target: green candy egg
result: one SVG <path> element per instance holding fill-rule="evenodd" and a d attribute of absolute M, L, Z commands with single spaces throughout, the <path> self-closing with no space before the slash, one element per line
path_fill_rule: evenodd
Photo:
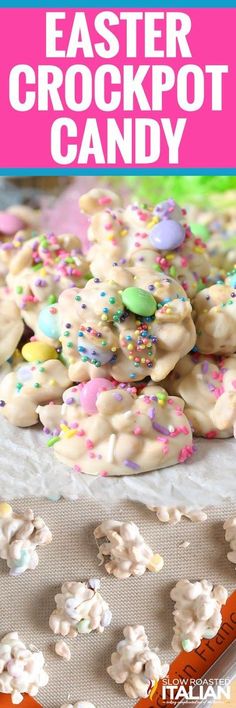
<path fill-rule="evenodd" d="M 78 633 L 81 634 L 85 634 L 90 632 L 91 630 L 91 628 L 90 623 L 88 619 L 82 619 L 77 623 L 76 628 Z"/>
<path fill-rule="evenodd" d="M 129 310 L 135 314 L 140 316 L 147 317 L 151 316 L 155 313 L 157 306 L 156 302 L 154 298 L 151 294 L 144 290 L 140 288 L 134 287 L 127 287 L 123 292 L 121 296 L 124 306 Z"/>

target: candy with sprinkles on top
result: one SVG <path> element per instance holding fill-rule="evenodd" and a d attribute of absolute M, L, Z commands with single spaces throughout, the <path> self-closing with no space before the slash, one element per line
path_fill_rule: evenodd
<path fill-rule="evenodd" d="M 42 362 L 25 362 L 4 377 L 0 383 L 0 415 L 2 415 L 13 425 L 21 427 L 26 427 L 36 424 L 38 420 L 37 408 L 38 404 L 50 403 L 52 405 L 61 401 L 62 393 L 69 384 L 68 374 L 65 366 L 58 359 L 53 359 Z"/>
<path fill-rule="evenodd" d="M 63 406 L 55 406 L 55 415 L 52 422 L 50 405 L 38 407 L 39 416 L 47 435 L 50 435 L 50 422 L 54 423 L 47 445 L 53 448 L 55 455 L 61 462 L 74 468 L 75 472 L 99 476 L 113 476 L 132 475 L 165 467 L 187 460 L 193 454 L 192 435 L 191 428 L 183 411 L 184 403 L 180 398 L 168 396 L 164 389 L 153 384 L 145 386 L 139 395 L 136 387 L 125 383 L 112 385 L 103 381 L 99 387 L 91 391 L 91 382 L 74 386 L 63 393 Z M 86 386 L 90 389 L 87 397 L 85 393 Z M 88 397 L 89 403 L 91 414 L 88 408 Z M 56 435 L 54 425 L 58 431 Z"/>
<path fill-rule="evenodd" d="M 164 383 L 170 395 L 179 395 L 185 403 L 185 414 L 193 428 L 194 434 L 210 439 L 232 437 L 236 430 L 236 355 L 225 357 L 204 356 L 196 352 L 185 357 L 180 361 Z"/>
<path fill-rule="evenodd" d="M 197 336 L 196 346 L 199 351 L 204 354 L 229 355 L 236 352 L 236 289 L 230 275 L 226 281 L 221 281 L 205 289 L 198 293 L 193 302 L 193 310 Z"/>
<path fill-rule="evenodd" d="M 117 381 L 139 381 L 149 376 L 155 381 L 161 380 L 172 370 L 179 359 L 192 349 L 195 343 L 196 336 L 191 314 L 191 305 L 182 287 L 178 282 L 162 273 L 157 273 L 141 270 L 135 275 L 132 270 L 114 266 L 110 272 L 111 280 L 101 282 L 99 278 L 90 279 L 83 290 L 72 289 L 64 291 L 59 298 L 58 307 L 61 330 L 60 338 L 63 355 L 68 364 L 69 377 L 74 381 L 83 381 L 97 377 L 112 377 Z M 120 279 L 126 287 L 121 288 Z"/>
<path fill-rule="evenodd" d="M 19 248 L 9 264 L 9 272 L 6 279 L 7 284 L 11 291 L 11 295 L 20 309 L 24 321 L 41 339 L 57 341 L 58 335 L 55 325 L 55 318 L 49 316 L 55 314 L 49 308 L 56 304 L 60 293 L 66 288 L 74 286 L 83 286 L 89 276 L 89 270 L 86 258 L 82 255 L 80 242 L 78 237 L 67 234 L 59 235 L 50 234 L 37 236 L 25 242 Z"/>
<path fill-rule="evenodd" d="M 107 277 L 107 273 L 114 263 L 133 267 L 137 270 L 144 267 L 157 272 L 161 271 L 175 278 L 180 282 L 188 297 L 192 298 L 206 280 L 210 270 L 210 263 L 206 250 L 206 246 L 199 236 L 195 236 L 186 222 L 186 212 L 179 207 L 173 199 L 169 199 L 153 208 L 145 204 L 140 206 L 135 203 L 125 208 L 119 207 L 119 200 L 117 196 L 105 190 L 98 190 L 96 198 L 96 189 L 82 196 L 80 200 L 80 209 L 90 216 L 90 221 L 88 229 L 88 238 L 93 243 L 88 253 L 92 275 L 103 279 Z"/>

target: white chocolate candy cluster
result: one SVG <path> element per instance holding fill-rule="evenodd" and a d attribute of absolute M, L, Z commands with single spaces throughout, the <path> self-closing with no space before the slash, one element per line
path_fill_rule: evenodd
<path fill-rule="evenodd" d="M 20 312 L 16 304 L 11 299 L 6 299 L 6 295 L 1 290 L 0 295 L 0 365 L 6 362 L 13 354 L 23 334 L 24 328 Z"/>
<path fill-rule="evenodd" d="M 163 559 L 158 553 L 154 554 L 151 548 L 145 542 L 136 525 L 132 522 L 121 522 L 111 519 L 104 522 L 94 530 L 94 534 L 95 540 L 106 539 L 99 547 L 98 557 L 102 564 L 106 559 L 105 568 L 108 574 L 112 574 L 119 579 L 124 579 L 133 576 L 139 576 L 143 575 L 146 569 L 155 572 L 159 572 L 162 568 L 164 563 Z"/>
<path fill-rule="evenodd" d="M 181 283 L 189 297 L 193 297 L 196 293 L 200 282 L 207 277 L 210 267 L 205 245 L 200 238 L 193 235 L 186 223 L 185 212 L 171 199 L 159 204 L 154 208 L 147 205 L 140 206 L 135 203 L 124 209 L 119 206 L 119 197 L 113 193 L 106 190 L 98 190 L 94 189 L 82 196 L 79 203 L 81 210 L 90 216 L 90 222 L 88 230 L 88 237 L 92 244 L 88 256 L 91 262 L 91 270 L 94 276 L 104 279 L 109 269 L 115 263 L 135 267 L 136 272 L 140 267 L 163 272 L 175 278 Z"/>
<path fill-rule="evenodd" d="M 157 519 L 163 523 L 177 524 L 182 518 L 186 518 L 193 522 L 204 521 L 207 519 L 207 514 L 203 510 L 199 509 L 191 509 L 185 506 L 176 507 L 158 506 L 160 507 L 151 506 L 146 507 L 152 511 L 156 513 Z"/>
<path fill-rule="evenodd" d="M 79 634 L 88 634 L 94 631 L 102 633 L 106 627 L 110 624 L 112 616 L 109 606 L 98 591 L 100 587 L 100 581 L 97 579 L 92 579 L 86 583 L 84 582 L 64 582 L 61 588 L 61 592 L 55 596 L 56 608 L 51 615 L 49 621 L 49 625 L 54 634 L 60 634 L 63 636 L 75 637 Z"/>
<path fill-rule="evenodd" d="M 230 545 L 230 550 L 227 554 L 227 557 L 229 561 L 235 564 L 236 564 L 236 517 L 233 517 L 226 520 L 223 526 L 223 528 L 225 531 L 225 539 Z"/>
<path fill-rule="evenodd" d="M 63 392 L 68 385 L 69 381 L 66 368 L 59 360 L 52 359 L 41 363 L 25 362 L 9 373 L 3 378 L 0 384 L 0 413 L 13 425 L 24 427 L 36 424 L 38 420 L 38 415 L 36 411 L 38 405 L 52 401 L 57 402 L 61 400 L 61 396 Z"/>
<path fill-rule="evenodd" d="M 64 405 L 38 407 L 39 416 L 48 433 L 53 423 L 52 437 L 49 441 L 49 446 L 53 445 L 54 451 L 58 459 L 83 473 L 104 476 L 137 474 L 183 462 L 193 453 L 191 428 L 183 411 L 184 404 L 179 398 L 169 397 L 164 389 L 154 385 L 146 386 L 138 396 L 136 389 L 121 385 L 114 388 L 110 382 L 103 379 L 95 379 L 83 386 L 73 386 L 63 394 Z M 54 427 L 60 430 L 59 434 L 55 434 Z M 100 384 L 100 390 L 95 388 Z"/>
<path fill-rule="evenodd" d="M 180 361 L 164 383 L 170 394 L 179 395 L 185 402 L 184 411 L 192 426 L 195 434 L 209 438 L 222 437 L 229 437 L 234 434 L 236 421 L 236 355 L 224 358 L 220 357 L 216 358 L 193 353 L 187 356 Z"/>
<path fill-rule="evenodd" d="M 111 376 L 118 381 L 139 381 L 149 375 L 153 381 L 158 382 L 168 375 L 180 358 L 189 352 L 195 344 L 196 335 L 191 313 L 191 305 L 181 285 L 171 278 L 161 273 L 154 274 L 142 269 L 135 275 L 127 270 L 113 267 L 111 280 L 100 281 L 97 277 L 89 281 L 85 288 L 79 290 L 75 288 L 64 291 L 59 298 L 58 309 L 61 331 L 60 339 L 64 356 L 68 364 L 68 372 L 72 381 L 83 381 L 99 376 Z"/>
<path fill-rule="evenodd" d="M 154 683 L 168 674 L 169 664 L 162 664 L 157 654 L 150 649 L 144 627 L 140 625 L 133 626 L 126 626 L 123 631 L 124 639 L 117 644 L 116 650 L 111 656 L 111 665 L 107 670 L 111 678 L 118 684 L 124 684 L 124 691 L 128 697 L 134 699 L 147 697 Z"/>
<path fill-rule="evenodd" d="M 69 705 L 68 703 L 63 705 L 61 708 L 95 708 L 94 704 L 90 703 L 92 702 L 84 701 L 78 701 L 73 705 L 70 703 Z"/>
<path fill-rule="evenodd" d="M 13 704 L 18 704 L 22 702 L 24 697 L 23 694 L 27 693 L 31 696 L 36 696 L 40 688 L 46 686 L 49 678 L 44 668 L 44 657 L 42 651 L 32 651 L 26 647 L 24 643 L 21 641 L 17 632 L 11 632 L 1 639 L 0 644 L 0 693 L 11 694 L 11 699 Z"/>
<path fill-rule="evenodd" d="M 34 513 L 31 509 L 27 509 L 23 512 L 15 512 L 7 502 L 0 502 L 0 558 L 7 560 L 7 565 L 10 569 L 10 575 L 15 576 L 19 576 L 28 569 L 35 569 L 39 562 L 37 547 L 49 544 L 52 539 L 52 534 L 42 518 L 34 515 Z"/>
<path fill-rule="evenodd" d="M 56 236 L 52 234 L 47 236 L 41 235 L 24 242 L 11 259 L 9 266 L 9 272 L 6 278 L 7 285 L 10 289 L 12 297 L 21 311 L 22 317 L 25 322 L 36 334 L 40 334 L 40 339 L 44 337 L 46 341 L 57 340 L 56 321 L 50 323 L 50 311 L 46 310 L 56 302 L 60 293 L 67 287 L 84 285 L 88 271 L 87 259 L 82 255 L 80 242 L 78 237 L 67 234 Z"/>
<path fill-rule="evenodd" d="M 192 583 L 188 579 L 184 579 L 177 582 L 176 586 L 172 589 L 170 594 L 171 598 L 175 603 L 173 614 L 175 622 L 174 629 L 174 634 L 172 642 L 172 648 L 177 652 L 183 649 L 188 653 L 200 646 L 202 638 L 213 638 L 217 633 L 222 623 L 221 608 L 226 602 L 228 593 L 224 586 L 219 585 L 215 586 L 206 580 L 199 581 Z"/>
<path fill-rule="evenodd" d="M 222 282 L 205 289 L 198 293 L 194 299 L 193 304 L 194 316 L 197 335 L 197 349 L 204 354 L 230 355 L 236 351 L 236 290 L 229 284 Z"/>

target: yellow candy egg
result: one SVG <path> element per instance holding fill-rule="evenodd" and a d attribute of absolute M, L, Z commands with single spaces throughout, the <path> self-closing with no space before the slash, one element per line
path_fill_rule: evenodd
<path fill-rule="evenodd" d="M 21 353 L 24 359 L 28 362 L 32 362 L 37 361 L 41 362 L 52 359 L 56 359 L 58 356 L 56 350 L 50 345 L 46 343 L 38 341 L 30 342 L 25 344 L 22 349 Z"/>
<path fill-rule="evenodd" d="M 163 557 L 156 553 L 151 558 L 148 564 L 148 570 L 150 570 L 152 572 L 159 572 L 162 568 L 164 564 L 164 562 Z"/>
<path fill-rule="evenodd" d="M 6 502 L 0 502 L 0 517 L 2 518 L 6 518 L 11 515 L 12 511 L 12 509 L 11 505 Z"/>

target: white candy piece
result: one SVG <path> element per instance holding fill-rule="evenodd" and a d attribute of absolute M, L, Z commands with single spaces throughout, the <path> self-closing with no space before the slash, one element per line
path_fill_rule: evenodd
<path fill-rule="evenodd" d="M 54 646 L 55 652 L 56 654 L 67 661 L 70 661 L 71 657 L 71 652 L 68 646 L 63 640 L 60 640 L 55 643 L 55 648 Z"/>
<path fill-rule="evenodd" d="M 223 528 L 225 531 L 225 540 L 230 543 L 230 548 L 231 550 L 227 553 L 227 557 L 229 561 L 236 564 L 236 517 L 231 517 L 224 522 Z"/>
<path fill-rule="evenodd" d="M 44 657 L 42 651 L 32 651 L 26 648 L 25 644 L 21 641 L 17 632 L 11 632 L 1 639 L 0 644 L 0 693 L 11 694 L 11 699 L 13 704 L 18 704 L 22 702 L 24 697 L 22 694 L 26 693 L 32 696 L 36 696 L 40 688 L 46 686 L 49 679 L 48 675 L 44 669 Z"/>
<path fill-rule="evenodd" d="M 164 563 L 163 559 L 158 553 L 154 554 L 151 548 L 145 542 L 136 525 L 132 522 L 121 522 L 111 519 L 109 519 L 96 528 L 94 532 L 94 536 L 96 540 L 106 537 L 106 541 L 101 544 L 99 548 L 98 558 L 101 559 L 101 565 L 108 556 L 109 560 L 105 564 L 105 568 L 108 574 L 111 574 L 120 579 L 125 579 L 131 576 L 142 576 L 147 569 L 153 572 L 159 572 L 162 568 Z"/>
<path fill-rule="evenodd" d="M 75 705 L 69 704 L 65 704 L 60 708 L 97 708 L 92 703 L 85 701 L 79 701 L 74 704 Z"/>
<path fill-rule="evenodd" d="M 187 579 L 181 579 L 171 591 L 170 596 L 175 603 L 173 614 L 175 622 L 172 644 L 172 648 L 177 652 L 183 649 L 188 653 L 200 646 L 202 638 L 212 639 L 217 633 L 222 623 L 221 607 L 226 603 L 228 593 L 224 586 L 220 585 L 215 586 L 206 579 L 192 583 Z"/>
<path fill-rule="evenodd" d="M 51 532 L 43 520 L 40 516 L 35 516 L 31 509 L 27 509 L 23 512 L 14 511 L 8 502 L 0 502 L 0 558 L 7 560 L 7 565 L 10 569 L 10 576 L 19 576 L 28 569 L 35 569 L 39 563 L 39 559 L 36 547 L 48 544 L 52 541 L 52 536 Z"/>
<path fill-rule="evenodd" d="M 182 518 L 186 518 L 193 522 L 204 521 L 207 519 L 207 514 L 203 510 L 199 509 L 191 509 L 185 506 L 176 507 L 158 506 L 160 507 L 151 506 L 147 506 L 148 509 L 156 513 L 158 520 L 164 523 L 177 524 Z"/>
<path fill-rule="evenodd" d="M 150 649 L 145 631 L 143 625 L 136 625 L 132 626 L 126 626 L 123 631 L 124 639 L 117 644 L 116 650 L 111 657 L 111 665 L 107 669 L 108 675 L 118 684 L 124 684 L 124 690 L 127 696 L 132 699 L 141 698 L 146 698 L 155 682 L 167 675 L 169 668 L 168 664 L 162 664 L 157 654 Z"/>
<path fill-rule="evenodd" d="M 103 599 L 98 591 L 101 582 L 97 579 L 92 579 L 87 582 L 64 582 L 61 588 L 61 592 L 55 596 L 56 608 L 51 615 L 49 619 L 49 625 L 54 634 L 59 634 L 63 636 L 75 637 L 79 634 L 87 634 L 96 630 L 101 634 L 111 621 L 112 614 L 107 603 Z"/>

